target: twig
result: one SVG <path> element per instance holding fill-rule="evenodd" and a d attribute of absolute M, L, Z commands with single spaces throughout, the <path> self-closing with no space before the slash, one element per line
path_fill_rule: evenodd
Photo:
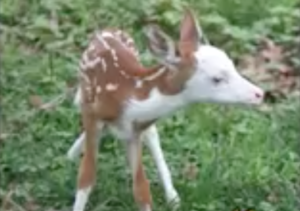
<path fill-rule="evenodd" d="M 74 91 L 75 91 L 76 87 L 72 87 L 72 88 L 67 89 L 67 91 L 66 91 L 52 100 L 42 105 L 41 105 L 39 109 L 43 110 L 47 110 L 51 108 L 55 107 L 62 103 L 68 96 L 68 95 Z"/>
<path fill-rule="evenodd" d="M 16 208 L 20 211 L 28 211 L 12 199 L 13 191 L 11 190 L 7 193 L 6 193 L 2 190 L 0 188 L 0 197 L 3 198 L 3 206 L 2 204 L 1 209 L 5 210 L 4 209 L 6 204 L 10 204 Z"/>

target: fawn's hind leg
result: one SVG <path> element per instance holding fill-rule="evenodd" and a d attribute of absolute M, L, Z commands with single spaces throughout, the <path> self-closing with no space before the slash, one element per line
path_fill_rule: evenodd
<path fill-rule="evenodd" d="M 82 131 L 81 133 L 73 143 L 73 144 L 69 149 L 67 153 L 67 156 L 69 160 L 74 161 L 75 159 L 79 157 L 79 156 L 83 151 L 83 145 L 85 138 L 85 131 Z M 97 146 L 95 147 L 98 147 L 100 140 L 101 139 L 103 135 L 102 130 L 103 130 L 104 124 L 101 123 L 97 123 L 97 125 L 98 131 L 101 133 L 97 133 L 96 142 Z"/>
<path fill-rule="evenodd" d="M 151 193 L 148 180 L 145 173 L 143 166 L 142 159 L 142 144 L 140 140 L 138 139 L 134 139 L 127 142 L 127 154 L 129 162 L 131 168 L 133 183 L 133 192 L 134 198 L 140 209 L 140 211 L 151 211 L 152 203 Z"/>
<path fill-rule="evenodd" d="M 85 134 L 84 147 L 84 153 L 81 159 L 78 175 L 78 179 L 76 195 L 75 201 L 73 205 L 73 211 L 84 211 L 86 204 L 87 204 L 90 193 L 91 192 L 96 179 L 96 166 L 97 152 L 98 150 L 96 146 L 97 130 L 97 122 L 95 118 L 91 115 L 83 115 L 84 123 Z"/>

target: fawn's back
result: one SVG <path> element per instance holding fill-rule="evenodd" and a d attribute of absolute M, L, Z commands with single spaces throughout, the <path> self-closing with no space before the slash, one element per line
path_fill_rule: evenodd
<path fill-rule="evenodd" d="M 166 114 L 182 104 L 182 102 L 174 103 L 182 100 L 175 97 L 181 91 L 171 86 L 168 78 L 170 71 L 166 66 L 161 65 L 151 68 L 146 68 L 142 66 L 138 59 L 138 52 L 133 40 L 126 32 L 119 30 L 114 30 L 108 29 L 94 34 L 86 49 L 82 55 L 80 62 L 80 86 L 75 100 L 77 104 L 85 104 L 85 108 L 91 112 L 100 120 L 109 124 L 114 125 L 114 132 L 119 133 L 116 128 L 123 130 L 127 132 L 135 128 L 144 128 L 153 122 L 161 116 Z"/>

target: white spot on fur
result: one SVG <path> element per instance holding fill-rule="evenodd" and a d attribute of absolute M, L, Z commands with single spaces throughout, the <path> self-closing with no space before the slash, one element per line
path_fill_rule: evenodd
<path fill-rule="evenodd" d="M 114 37 L 112 33 L 105 31 L 101 33 L 102 37 Z"/>
<path fill-rule="evenodd" d="M 109 48 L 110 50 L 110 47 L 103 37 L 101 36 L 104 36 L 98 33 L 96 33 L 96 36 L 101 43 L 103 44 L 104 48 L 108 50 Z"/>
<path fill-rule="evenodd" d="M 119 67 L 119 64 L 116 62 L 114 62 L 114 66 L 117 67 Z"/>
<path fill-rule="evenodd" d="M 114 61 L 118 61 L 118 56 L 117 58 L 116 51 L 113 49 L 111 49 L 111 53 Z"/>
<path fill-rule="evenodd" d="M 97 57 L 93 60 L 89 61 L 89 63 L 85 64 L 89 67 L 87 68 L 93 68 L 97 66 L 101 61 L 101 58 Z"/>
<path fill-rule="evenodd" d="M 136 80 L 136 86 L 135 84 L 136 88 L 141 88 L 143 85 L 143 81 L 141 80 Z"/>
<path fill-rule="evenodd" d="M 128 74 L 127 75 L 125 71 L 121 70 L 120 71 L 121 75 L 122 75 L 126 78 L 128 79 L 130 76 Z"/>
<path fill-rule="evenodd" d="M 119 85 L 117 84 L 108 83 L 105 88 L 107 91 L 113 91 L 117 90 L 117 89 Z"/>
<path fill-rule="evenodd" d="M 121 36 L 123 32 L 120 30 L 119 29 L 116 33 L 117 36 Z"/>
<path fill-rule="evenodd" d="M 157 71 L 151 75 L 148 76 L 143 79 L 145 80 L 150 81 L 155 79 L 163 74 L 166 70 L 166 69 L 167 68 L 163 67 L 161 68 Z"/>
<path fill-rule="evenodd" d="M 90 52 L 90 51 L 94 51 L 96 49 L 95 45 L 94 45 L 91 43 L 87 50 Z"/>
<path fill-rule="evenodd" d="M 97 94 L 101 93 L 102 90 L 100 86 L 97 86 L 96 89 L 96 93 L 99 93 Z"/>
<path fill-rule="evenodd" d="M 102 59 L 101 62 L 102 68 L 105 73 L 107 69 L 107 65 L 105 59 Z"/>
<path fill-rule="evenodd" d="M 95 67 L 101 62 L 101 58 L 97 57 L 93 60 L 85 61 L 82 61 L 80 64 L 80 68 L 84 70 L 87 70 Z M 87 58 L 83 59 L 85 60 Z"/>
<path fill-rule="evenodd" d="M 133 41 L 132 39 L 128 39 L 127 41 L 127 45 L 130 46 L 132 46 L 134 42 Z"/>

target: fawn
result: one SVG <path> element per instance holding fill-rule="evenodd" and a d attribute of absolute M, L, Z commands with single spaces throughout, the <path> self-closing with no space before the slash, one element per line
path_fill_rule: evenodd
<path fill-rule="evenodd" d="M 116 29 L 108 29 L 95 32 L 87 48 L 83 53 L 80 63 L 80 84 L 75 99 L 79 107 L 83 124 L 83 131 L 68 152 L 69 158 L 74 159 L 81 151 L 82 146 L 84 150 L 79 169 L 77 189 L 75 201 L 73 207 L 73 211 L 84 211 L 89 196 L 96 179 L 96 159 L 99 134 L 108 129 L 125 143 L 129 164 L 132 174 L 134 198 L 141 211 L 152 211 L 152 199 L 149 184 L 142 163 L 142 140 L 146 141 L 157 167 L 164 189 L 167 201 L 179 203 L 179 196 L 173 185 L 170 172 L 165 160 L 160 144 L 159 136 L 155 123 L 158 119 L 170 115 L 180 108 L 196 103 L 204 102 L 252 105 L 263 103 L 264 91 L 250 82 L 238 73 L 233 62 L 224 51 L 212 45 L 201 42 L 201 34 L 199 25 L 191 10 L 187 9 L 181 22 L 179 39 L 176 43 L 158 27 L 153 25 L 149 26 L 145 32 L 151 53 L 158 61 L 159 65 L 149 68 L 143 66 L 138 60 L 139 56 L 133 40 L 126 32 Z"/>

